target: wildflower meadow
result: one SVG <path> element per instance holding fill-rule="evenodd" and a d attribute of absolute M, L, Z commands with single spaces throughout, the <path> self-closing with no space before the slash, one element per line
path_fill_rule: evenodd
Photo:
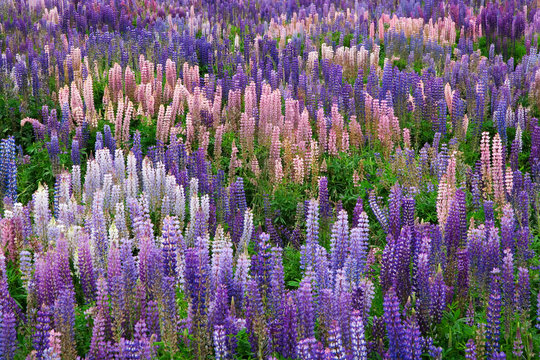
<path fill-rule="evenodd" d="M 248 359 L 267 360 L 423 360 L 428 359 L 513 360 L 540 359 L 540 0 L 0 0 L 0 360 Z"/>

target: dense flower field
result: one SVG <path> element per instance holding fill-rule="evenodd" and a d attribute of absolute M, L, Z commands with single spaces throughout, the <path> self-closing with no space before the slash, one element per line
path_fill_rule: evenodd
<path fill-rule="evenodd" d="M 417 359 L 539 359 L 540 348 L 540 56 L 538 52 L 540 14 L 539 1 L 417 0 L 4 0 L 0 2 L 0 326 L 0 359 L 300 359 L 304 360 Z"/>

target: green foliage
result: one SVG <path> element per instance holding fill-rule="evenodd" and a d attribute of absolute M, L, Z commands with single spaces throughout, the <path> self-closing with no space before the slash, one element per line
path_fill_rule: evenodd
<path fill-rule="evenodd" d="M 297 289 L 302 276 L 300 266 L 300 252 L 296 249 L 290 246 L 284 248 L 283 254 L 284 274 L 285 282 L 286 286 L 290 289 Z"/>
<path fill-rule="evenodd" d="M 54 176 L 52 166 L 44 142 L 36 142 L 26 147 L 26 154 L 29 155 L 29 163 L 20 165 L 18 169 L 18 200 L 24 203 L 26 203 L 31 200 L 33 194 L 37 189 L 40 183 L 49 185 L 49 189 L 54 183 Z"/>
<path fill-rule="evenodd" d="M 76 349 L 79 356 L 83 356 L 87 354 L 89 350 L 92 337 L 92 323 L 91 318 L 84 313 L 91 308 L 95 304 L 87 304 L 89 305 L 77 306 L 75 309 L 75 322 L 74 326 L 75 334 Z"/>

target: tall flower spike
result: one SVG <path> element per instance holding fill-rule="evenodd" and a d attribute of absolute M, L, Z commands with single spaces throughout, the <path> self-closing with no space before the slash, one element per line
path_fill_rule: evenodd
<path fill-rule="evenodd" d="M 384 296 L 384 315 L 388 337 L 390 358 L 400 358 L 401 351 L 400 340 L 403 335 L 403 327 L 401 318 L 399 301 L 393 288 L 390 288 Z"/>
<path fill-rule="evenodd" d="M 334 272 L 340 269 L 344 266 L 347 254 L 349 250 L 349 239 L 348 218 L 346 210 L 341 210 L 336 221 L 332 226 L 331 245 L 331 256 L 332 268 Z"/>
<path fill-rule="evenodd" d="M 300 263 L 303 270 L 305 271 L 309 268 L 314 269 L 315 267 L 315 262 L 317 247 L 319 244 L 319 205 L 316 200 L 312 200 L 309 202 L 306 222 L 306 240 L 305 244 L 301 247 L 301 256 Z"/>
<path fill-rule="evenodd" d="M 500 280 L 500 270 L 496 267 L 491 273 L 491 288 L 486 316 L 487 318 L 487 327 L 486 336 L 487 340 L 486 345 L 486 350 L 487 354 L 495 354 L 499 352 L 500 347 L 499 340 L 500 342 L 501 303 Z"/>
<path fill-rule="evenodd" d="M 351 341 L 352 359 L 357 360 L 367 360 L 367 353 L 366 342 L 365 337 L 364 324 L 359 312 L 355 311 L 352 315 L 351 322 Z"/>
<path fill-rule="evenodd" d="M 365 270 L 366 261 L 369 238 L 369 224 L 367 214 L 363 211 L 358 218 L 358 227 L 351 229 L 350 240 L 350 250 L 345 265 L 345 270 L 348 280 L 352 284 L 358 285 Z"/>

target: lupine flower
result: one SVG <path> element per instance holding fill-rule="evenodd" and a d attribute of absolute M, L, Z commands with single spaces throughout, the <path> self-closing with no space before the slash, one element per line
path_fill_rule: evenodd
<path fill-rule="evenodd" d="M 17 195 L 17 167 L 15 155 L 15 141 L 13 135 L 7 139 L 1 140 L 0 145 L 0 193 L 8 197 L 13 200 L 15 200 Z"/>
<path fill-rule="evenodd" d="M 402 323 L 399 305 L 399 301 L 393 288 L 390 288 L 384 298 L 384 315 L 388 337 L 389 343 L 389 350 L 391 358 L 399 358 L 401 353 L 400 340 L 402 338 L 404 329 Z"/>
<path fill-rule="evenodd" d="M 492 279 L 491 282 L 491 289 L 487 311 L 487 331 L 486 335 L 487 339 L 486 348 L 486 353 L 495 355 L 499 353 L 500 343 L 499 345 L 500 337 L 501 298 L 500 291 L 500 270 L 496 268 L 491 272 Z"/>
<path fill-rule="evenodd" d="M 352 359 L 357 360 L 367 360 L 367 353 L 365 336 L 364 329 L 364 324 L 359 312 L 353 312 L 351 320 L 351 341 Z"/>

